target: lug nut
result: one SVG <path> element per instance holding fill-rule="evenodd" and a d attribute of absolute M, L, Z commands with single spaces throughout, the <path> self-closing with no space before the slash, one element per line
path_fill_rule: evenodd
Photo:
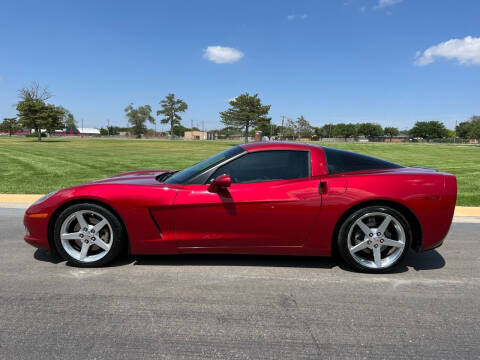
<path fill-rule="evenodd" d="M 378 231 L 377 236 L 380 236 L 382 234 L 379 232 Z"/>
<path fill-rule="evenodd" d="M 380 243 L 383 243 L 385 241 L 382 239 L 380 239 Z"/>
<path fill-rule="evenodd" d="M 87 239 L 85 239 L 85 243 L 88 244 L 89 242 L 89 240 Z"/>
<path fill-rule="evenodd" d="M 82 238 L 85 236 L 82 234 L 79 235 L 81 239 Z"/>
<path fill-rule="evenodd" d="M 87 231 L 88 231 L 88 228 L 86 227 L 82 230 Z"/>
<path fill-rule="evenodd" d="M 92 242 L 95 241 L 95 237 L 92 237 L 91 240 Z"/>
<path fill-rule="evenodd" d="M 370 245 L 372 243 L 371 239 L 370 241 L 369 239 L 367 243 Z"/>
<path fill-rule="evenodd" d="M 374 247 L 377 248 L 378 246 L 378 244 L 375 244 Z"/>
<path fill-rule="evenodd" d="M 371 233 L 370 232 L 369 237 L 373 237 L 373 233 Z"/>

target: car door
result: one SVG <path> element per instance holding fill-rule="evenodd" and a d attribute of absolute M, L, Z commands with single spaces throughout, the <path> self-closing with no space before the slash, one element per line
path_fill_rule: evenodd
<path fill-rule="evenodd" d="M 319 214 L 321 205 L 321 196 L 319 192 L 319 180 L 310 176 L 311 172 L 310 155 L 309 151 L 290 150 L 264 150 L 247 153 L 218 168 L 210 174 L 205 184 L 194 184 L 186 185 L 178 191 L 174 207 L 176 241 L 179 248 L 223 248 L 242 249 L 256 247 L 291 246 L 302 246 L 306 241 Z M 221 174 L 228 174 L 232 180 L 231 186 L 213 194 L 207 190 L 208 183 Z"/>

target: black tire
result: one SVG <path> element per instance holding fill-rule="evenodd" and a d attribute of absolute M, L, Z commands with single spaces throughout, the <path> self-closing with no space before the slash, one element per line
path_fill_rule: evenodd
<path fill-rule="evenodd" d="M 82 203 L 73 205 L 65 209 L 57 218 L 54 229 L 54 241 L 55 247 L 61 257 L 65 259 L 68 263 L 77 267 L 98 267 L 106 265 L 118 257 L 124 247 L 126 242 L 123 228 L 118 218 L 111 211 L 100 205 L 89 203 Z M 60 233 L 62 225 L 68 218 L 79 211 L 91 211 L 104 217 L 108 222 L 112 232 L 110 240 L 111 242 L 108 252 L 101 258 L 99 260 L 87 262 L 76 259 L 67 253 L 62 244 Z"/>
<path fill-rule="evenodd" d="M 337 246 L 338 252 L 341 257 L 349 266 L 358 271 L 372 273 L 386 273 L 392 271 L 405 257 L 410 247 L 412 239 L 412 230 L 410 224 L 402 213 L 388 206 L 370 206 L 359 209 L 353 213 L 344 220 L 339 230 L 337 240 Z M 364 264 L 359 262 L 358 258 L 362 258 L 362 256 L 357 256 L 357 259 L 351 253 L 348 245 L 353 246 L 365 240 L 356 240 L 360 242 L 351 243 L 352 239 L 349 239 L 356 230 L 358 236 L 359 227 L 355 223 L 361 218 L 374 213 L 382 213 L 390 216 L 397 221 L 395 222 L 392 221 L 394 227 L 392 232 L 394 231 L 398 232 L 398 224 L 402 226 L 405 239 L 403 248 L 399 248 L 395 256 L 392 256 L 395 260 L 381 268 L 373 268 Z M 364 254 L 368 263 L 368 257 L 372 257 L 372 266 L 374 266 L 373 253 L 374 249 L 366 248 L 358 252 Z M 388 251 L 396 251 L 398 248 L 382 246 L 386 249 L 380 251 L 382 255 L 384 250 L 388 255 Z M 373 235 L 378 242 L 382 236 Z M 371 235 L 365 235 L 365 239 L 369 240 Z M 370 217 L 366 217 L 366 219 L 374 218 L 373 221 L 376 221 L 374 216 Z M 382 247 L 379 243 L 378 246 L 382 249 Z M 363 236 L 362 232 L 359 236 Z"/>

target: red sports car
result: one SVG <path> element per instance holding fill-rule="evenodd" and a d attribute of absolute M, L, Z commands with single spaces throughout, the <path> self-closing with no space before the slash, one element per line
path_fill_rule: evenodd
<path fill-rule="evenodd" d="M 372 157 L 327 147 L 303 144 L 276 143 L 254 143 L 232 147 L 182 171 L 144 170 L 119 174 L 109 178 L 57 191 L 41 198 L 25 212 L 26 242 L 37 247 L 56 250 L 73 265 L 88 267 L 105 265 L 117 257 L 125 247 L 133 254 L 229 253 L 328 256 L 335 252 L 355 269 L 371 272 L 387 272 L 403 259 L 409 248 L 422 252 L 440 246 L 450 227 L 455 207 L 457 190 L 456 178 L 450 174 L 424 168 L 406 167 Z"/>

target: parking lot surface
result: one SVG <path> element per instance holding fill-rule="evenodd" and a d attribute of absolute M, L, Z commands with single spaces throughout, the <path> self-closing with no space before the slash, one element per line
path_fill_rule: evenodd
<path fill-rule="evenodd" d="M 144 256 L 126 257 L 106 268 L 82 269 L 72 267 L 46 251 L 36 249 L 23 242 L 22 209 L 2 208 L 0 215 L 0 359 L 63 358 L 73 359 L 180 358 L 242 359 L 401 358 L 419 357 L 437 359 L 478 358 L 480 351 L 480 223 L 462 222 L 454 223 L 444 245 L 436 250 L 419 254 L 410 253 L 403 265 L 393 274 L 375 275 L 355 273 L 334 259 L 320 258 L 265 256 Z"/>

